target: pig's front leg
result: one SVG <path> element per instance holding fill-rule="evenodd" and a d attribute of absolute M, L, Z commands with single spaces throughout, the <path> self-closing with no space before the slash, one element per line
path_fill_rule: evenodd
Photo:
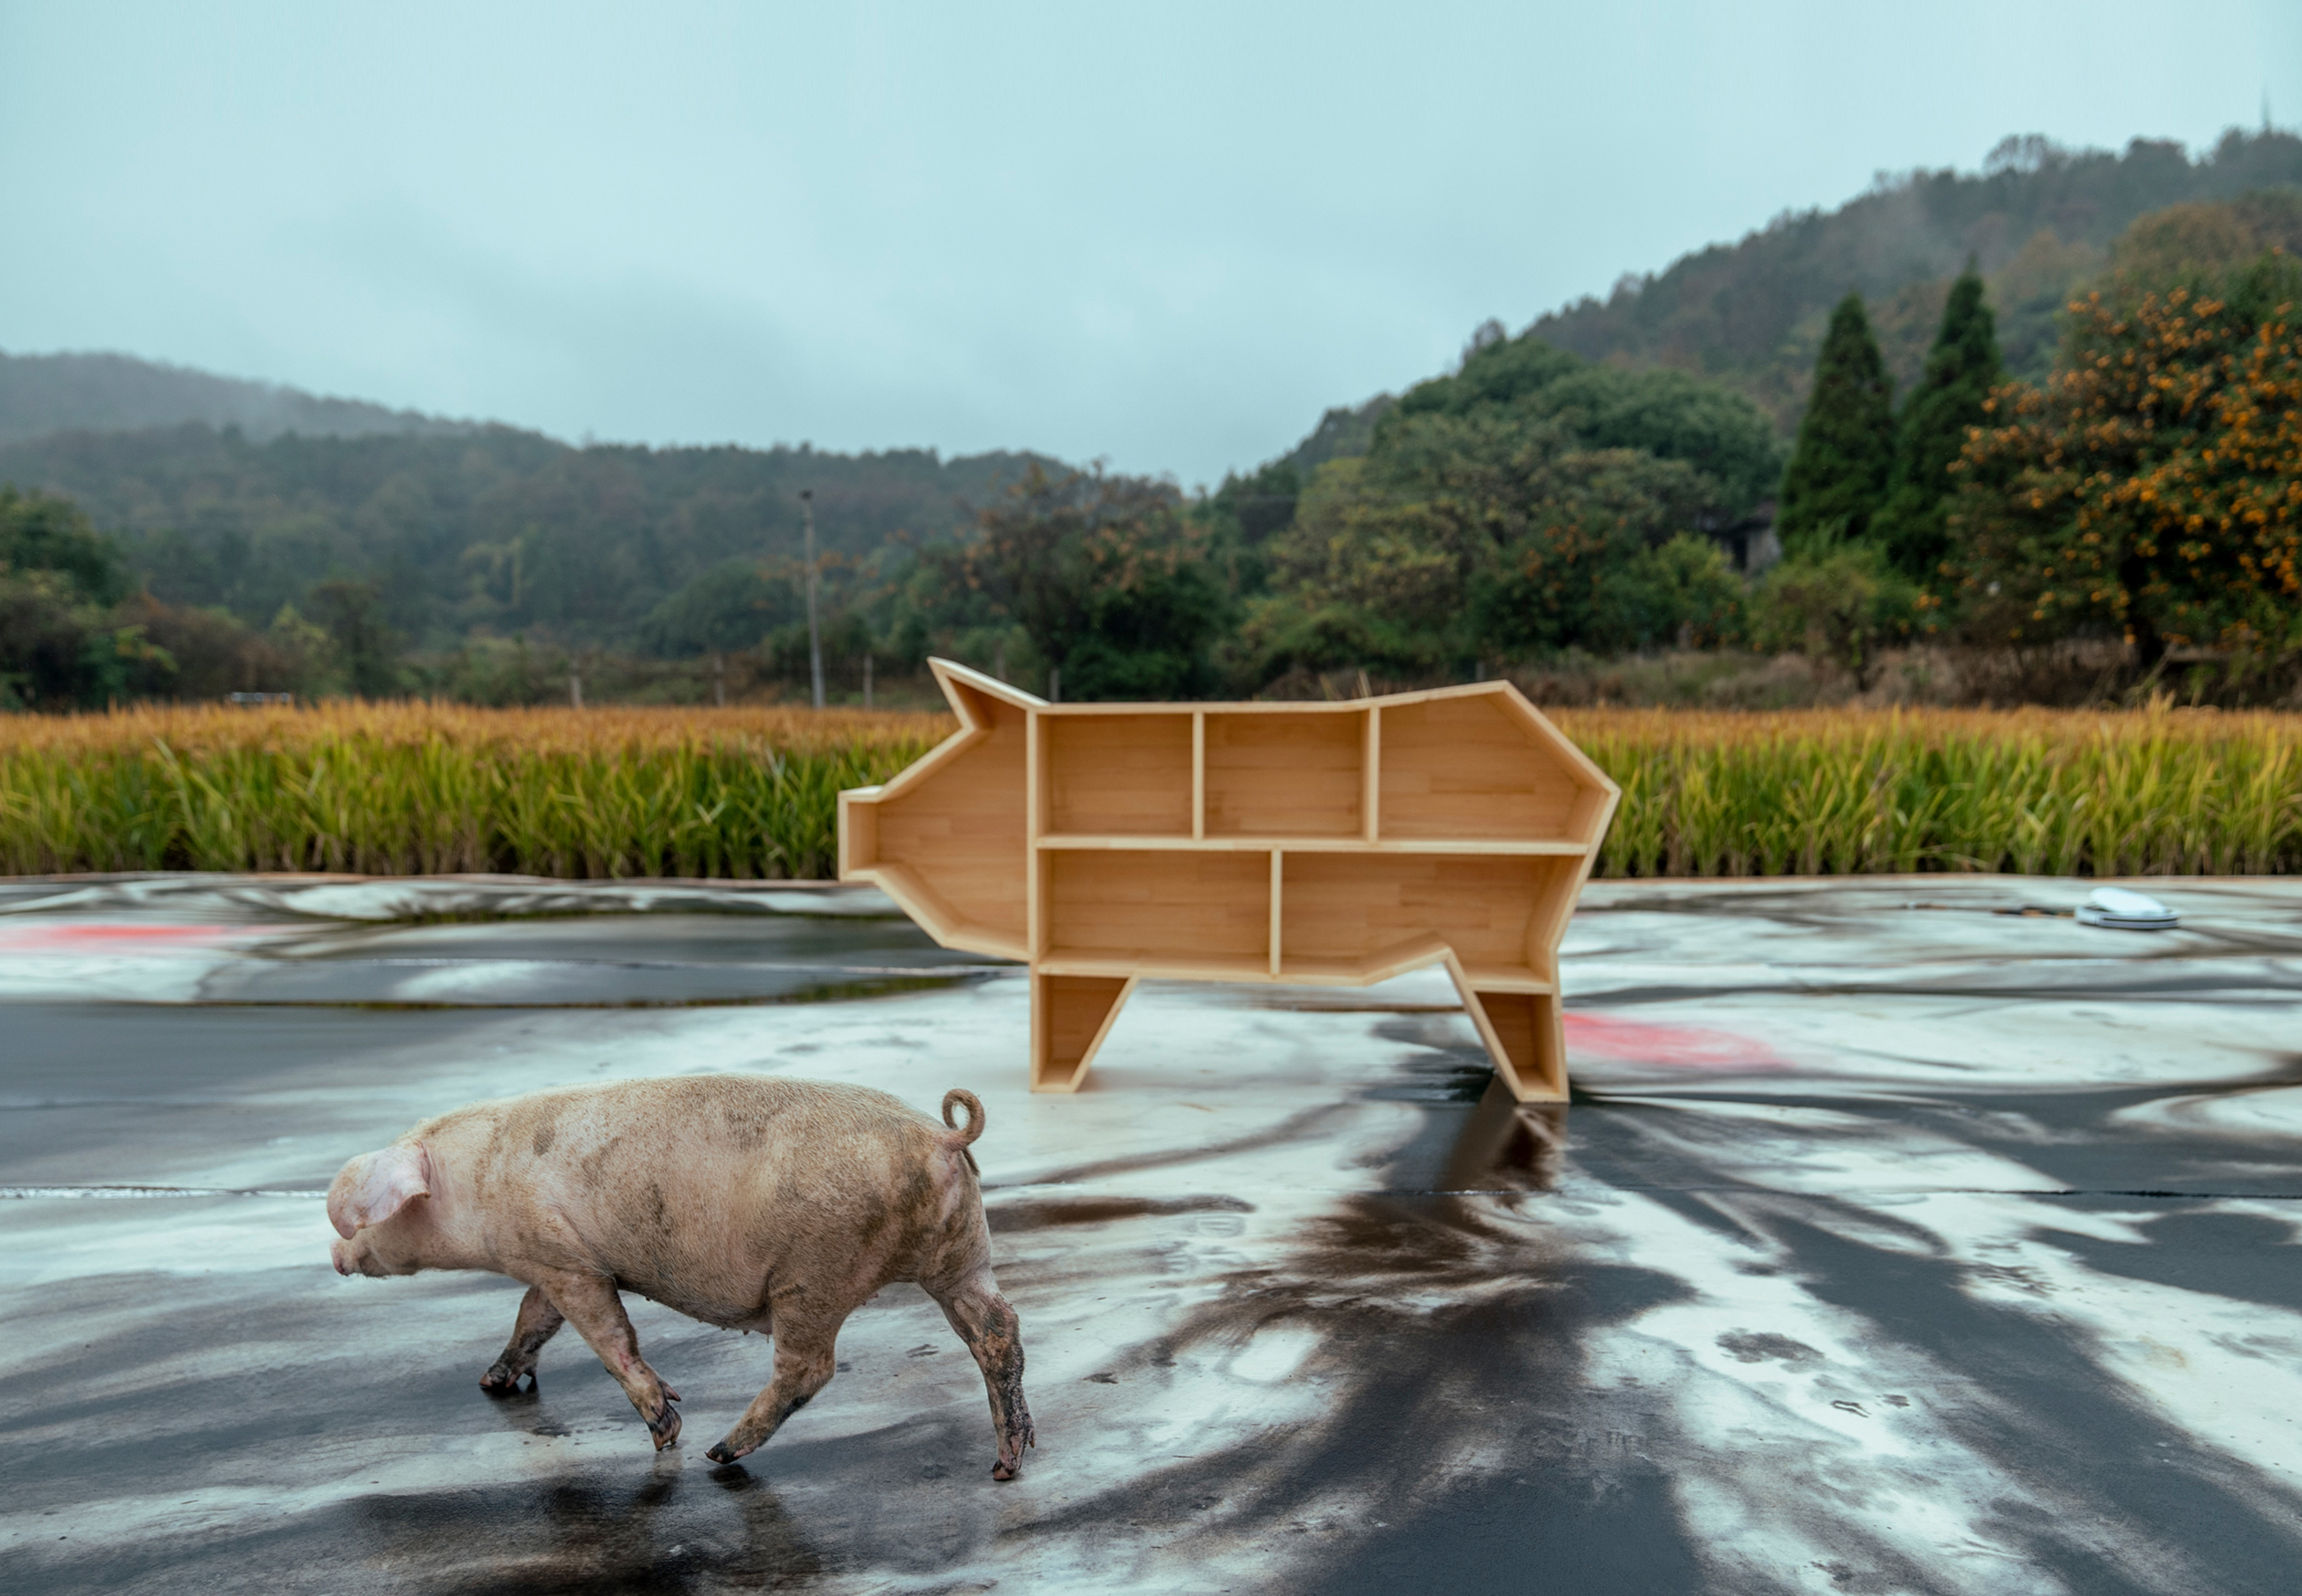
<path fill-rule="evenodd" d="M 967 1344 L 986 1380 L 997 1447 L 992 1477 L 1004 1481 L 1013 1479 L 1020 1470 L 1022 1451 L 1036 1445 L 1035 1429 L 1023 1390 L 1024 1357 L 1017 1314 L 999 1292 L 987 1267 L 964 1277 L 955 1287 L 928 1286 L 951 1324 Z"/>
<path fill-rule="evenodd" d="M 502 1353 L 480 1381 L 481 1389 L 493 1395 L 515 1391 L 524 1376 L 533 1382 L 539 1351 L 561 1327 L 565 1317 L 540 1286 L 531 1286 L 523 1298 L 513 1332 Z"/>
<path fill-rule="evenodd" d="M 641 1357 L 635 1336 L 612 1280 L 601 1276 L 555 1272 L 538 1281 L 552 1305 L 581 1334 L 626 1394 L 652 1436 L 658 1451 L 674 1444 L 680 1432 L 682 1420 L 672 1404 L 680 1399 Z"/>

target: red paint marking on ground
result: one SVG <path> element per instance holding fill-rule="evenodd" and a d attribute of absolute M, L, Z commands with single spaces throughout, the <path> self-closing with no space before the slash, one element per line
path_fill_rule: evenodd
<path fill-rule="evenodd" d="M 1667 1026 L 1583 1012 L 1570 1012 L 1562 1017 L 1569 1051 L 1590 1058 L 1691 1069 L 1789 1069 L 1793 1065 L 1760 1040 L 1730 1032 L 1702 1028 Z"/>
<path fill-rule="evenodd" d="M 282 935 L 297 928 L 283 926 L 218 926 L 88 922 L 59 924 L 0 925 L 0 951 L 18 953 L 77 953 L 223 946 Z"/>

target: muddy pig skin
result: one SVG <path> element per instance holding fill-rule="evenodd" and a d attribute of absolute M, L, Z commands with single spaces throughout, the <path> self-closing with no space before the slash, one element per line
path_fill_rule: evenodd
<path fill-rule="evenodd" d="M 678 1397 L 643 1360 L 618 1292 L 632 1290 L 710 1324 L 773 1334 L 773 1380 L 708 1457 L 727 1464 L 754 1450 L 833 1377 L 836 1333 L 848 1315 L 889 1281 L 916 1281 L 934 1298 L 983 1371 L 997 1441 L 994 1478 L 1012 1479 L 1035 1433 L 1024 1397 L 1018 1318 L 996 1285 L 971 1144 L 985 1126 L 981 1104 L 963 1089 L 945 1096 L 942 1126 L 877 1089 L 773 1078 L 687 1077 L 560 1089 L 473 1105 L 421 1124 L 388 1147 L 350 1160 L 327 1197 L 337 1272 L 382 1277 L 433 1269 L 486 1270 L 528 1284 L 509 1342 L 479 1383 L 491 1394 L 514 1390 L 562 1323 L 571 1323 L 622 1387 L 661 1449 L 679 1436 Z"/>

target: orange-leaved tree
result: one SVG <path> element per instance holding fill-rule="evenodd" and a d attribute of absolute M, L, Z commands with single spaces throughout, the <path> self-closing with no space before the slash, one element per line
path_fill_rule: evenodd
<path fill-rule="evenodd" d="M 1952 472 L 1959 485 L 1950 525 L 1963 609 L 1978 640 L 2028 643 L 2093 632 L 2124 636 L 2151 665 L 2171 646 L 2214 647 L 2256 656 L 2302 649 L 2302 340 L 2297 340 L 2302 269 L 2275 252 L 2222 283 L 2090 296 L 2070 306 L 2072 321 L 2058 370 L 2041 389 L 2013 382 L 1996 390 Z"/>

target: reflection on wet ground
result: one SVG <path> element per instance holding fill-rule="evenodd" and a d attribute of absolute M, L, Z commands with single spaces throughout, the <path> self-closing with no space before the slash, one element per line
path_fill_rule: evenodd
<path fill-rule="evenodd" d="M 1136 1000 L 1078 1098 L 1022 1091 L 1023 984 L 1013 971 L 937 951 L 870 894 L 708 886 L 225 881 L 0 884 L 0 1581 L 9 1591 L 1396 1590 L 2106 1592 L 2285 1592 L 2302 1549 L 2302 883 L 2157 882 L 2185 928 L 2142 937 L 1997 910 L 2078 902 L 2079 884 L 1984 879 L 1595 886 L 1567 944 L 1574 1103 L 1523 1107 L 1498 1092 L 1441 976 L 1359 992 L 1154 987 Z M 1022 1314 L 1041 1444 L 1017 1484 L 994 1484 L 980 1380 L 924 1294 L 895 1287 L 849 1321 L 834 1382 L 761 1453 L 717 1470 L 691 1445 L 656 1457 L 619 1391 L 572 1337 L 547 1350 L 537 1392 L 490 1402 L 475 1382 L 511 1325 L 518 1289 L 482 1276 L 338 1281 L 316 1195 L 343 1158 L 453 1103 L 562 1081 L 763 1069 L 872 1083 L 926 1106 L 959 1084 L 986 1099 L 985 1182 L 1003 1283 Z M 767 1378 L 767 1348 L 633 1302 L 648 1357 L 685 1392 L 691 1436 L 716 1433 Z"/>
<path fill-rule="evenodd" d="M 600 884 L 571 884 L 550 890 L 424 880 L 379 885 L 364 896 L 349 883 L 194 891 L 179 877 L 38 892 L 0 890 L 0 995 L 169 1001 L 206 1004 L 365 1005 L 398 1008 L 638 1007 L 821 1001 L 931 989 L 1009 966 L 937 947 L 879 898 L 780 886 L 727 885 L 603 895 Z"/>

